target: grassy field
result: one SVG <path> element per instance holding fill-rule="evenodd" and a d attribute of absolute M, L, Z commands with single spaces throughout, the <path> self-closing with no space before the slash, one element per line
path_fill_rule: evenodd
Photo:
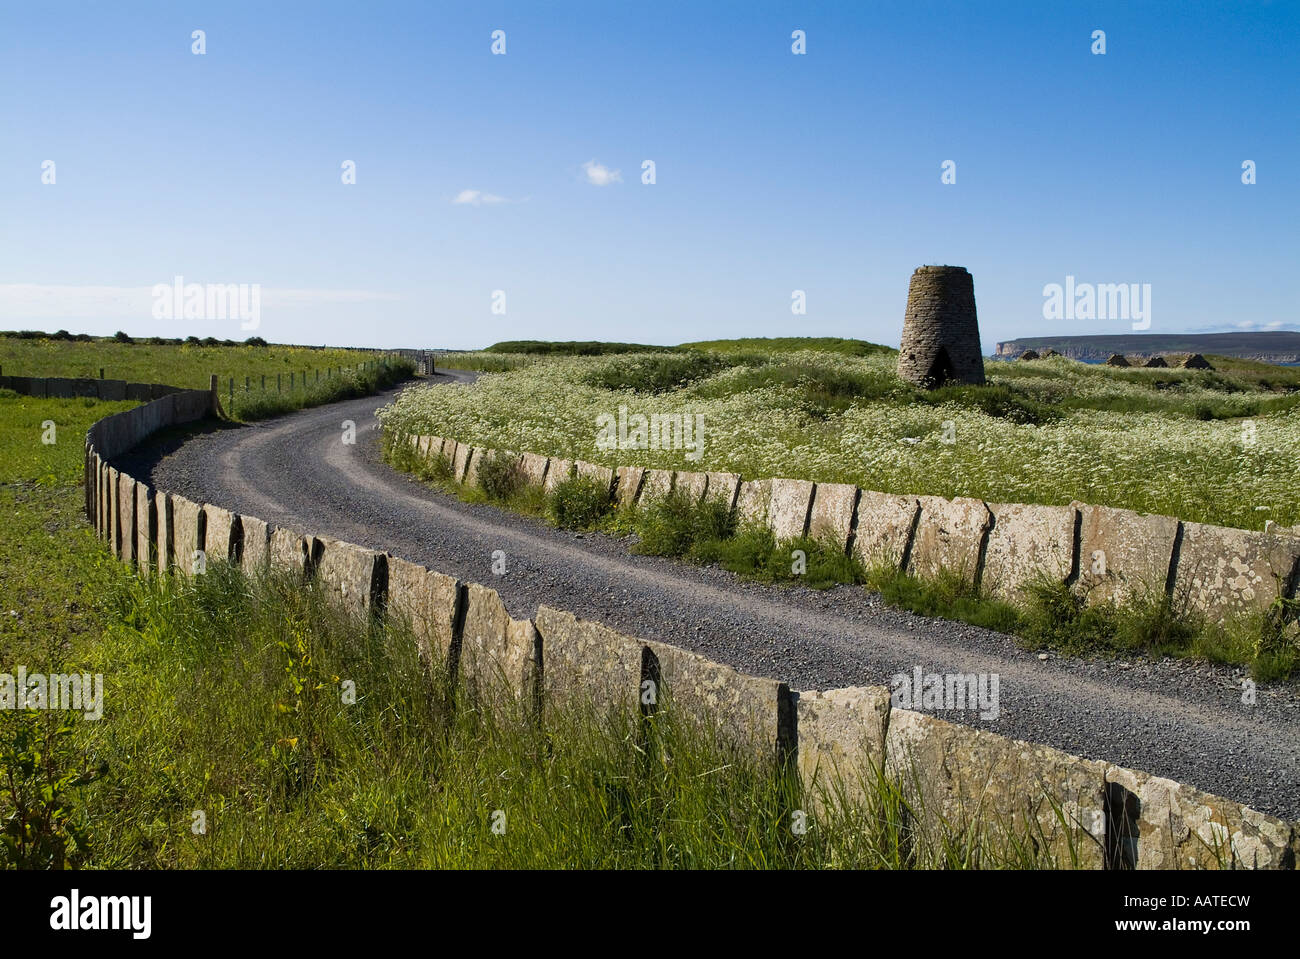
<path fill-rule="evenodd" d="M 98 378 L 101 368 L 106 378 L 142 383 L 159 383 L 193 389 L 208 389 L 211 373 L 218 373 L 221 401 L 227 414 L 240 421 L 251 421 L 325 403 L 367 395 L 414 375 L 414 365 L 408 360 L 392 357 L 385 359 L 371 352 L 335 349 L 318 350 L 301 347 L 184 344 L 176 345 L 0 337 L 0 366 L 6 375 Z"/>
<path fill-rule="evenodd" d="M 290 374 L 295 376 L 295 385 L 301 389 L 304 373 L 309 383 L 315 383 L 317 370 L 324 379 L 327 370 L 338 370 L 376 361 L 378 354 L 363 351 L 276 346 L 149 345 L 142 343 L 120 343 L 109 340 L 86 342 L 0 337 L 0 365 L 5 375 L 98 378 L 102 368 L 105 378 L 147 383 L 158 383 L 187 388 L 208 389 L 210 374 L 218 374 L 224 395 L 229 379 L 233 377 L 239 390 L 248 377 L 253 388 L 260 390 L 263 375 L 269 379 L 268 389 L 275 391 L 275 377 L 280 376 L 282 389 L 288 391 Z"/>
<path fill-rule="evenodd" d="M 706 344 L 714 349 L 550 358 L 537 354 L 481 354 L 443 358 L 443 364 L 504 370 L 470 385 L 409 391 L 380 415 L 387 428 L 452 437 L 479 445 L 583 458 L 595 463 L 695 470 L 731 470 L 749 477 L 776 476 L 849 483 L 884 492 L 980 497 L 988 501 L 1063 505 L 1075 500 L 1257 530 L 1270 518 L 1286 526 L 1300 523 L 1300 501 L 1293 478 L 1300 472 L 1300 370 L 1216 358 L 1217 370 L 1111 368 L 1057 359 L 986 364 L 989 386 L 919 391 L 896 378 L 896 352 L 834 340 L 827 349 L 784 350 L 753 340 Z M 630 414 L 679 414 L 703 417 L 702 457 L 688 461 L 682 449 L 598 449 L 598 416 L 617 416 L 621 406 Z"/>

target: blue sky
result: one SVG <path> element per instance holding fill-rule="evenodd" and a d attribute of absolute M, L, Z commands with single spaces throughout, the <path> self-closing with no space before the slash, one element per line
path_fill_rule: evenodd
<path fill-rule="evenodd" d="M 123 3 L 6 3 L 0 14 L 0 327 L 246 338 L 238 318 L 154 319 L 150 289 L 160 283 L 261 284 L 260 335 L 277 342 L 476 348 L 501 339 L 601 339 L 661 343 L 734 336 L 843 335 L 897 345 L 910 272 L 923 263 L 961 264 L 973 272 L 985 351 L 1011 336 L 1131 332 L 1128 320 L 1044 320 L 1046 283 L 1150 283 L 1152 332 L 1300 327 L 1296 280 L 1300 251 L 1300 6 L 1295 3 L 667 3 Z M 806 291 L 807 314 L 791 314 L 792 290 Z M 506 31 L 506 55 L 492 55 L 492 31 Z M 793 30 L 806 31 L 807 54 L 791 53 Z M 206 31 L 206 54 L 191 53 L 194 29 Z M 356 185 L 341 183 L 343 161 L 356 162 Z M 1243 160 L 1256 162 L 1256 184 L 1241 183 Z M 1106 55 L 1091 53 L 1095 29 L 1106 31 Z M 656 163 L 656 184 L 640 182 L 645 159 Z M 956 163 L 956 183 L 941 183 L 943 161 Z M 492 313 L 493 290 L 505 291 L 505 315 Z M 43 161 L 55 160 L 55 184 L 42 183 Z"/>

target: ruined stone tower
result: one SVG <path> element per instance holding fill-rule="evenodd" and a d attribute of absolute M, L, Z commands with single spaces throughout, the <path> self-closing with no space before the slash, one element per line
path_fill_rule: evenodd
<path fill-rule="evenodd" d="M 904 380 L 929 389 L 951 382 L 983 385 L 985 380 L 972 278 L 966 268 L 950 266 L 921 266 L 911 276 L 898 364 L 898 374 Z"/>

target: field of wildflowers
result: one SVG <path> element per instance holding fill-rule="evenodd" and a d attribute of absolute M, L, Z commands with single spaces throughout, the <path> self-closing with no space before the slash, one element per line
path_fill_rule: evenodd
<path fill-rule="evenodd" d="M 473 385 L 410 389 L 379 414 L 386 428 L 453 437 L 478 445 L 585 459 L 595 463 L 678 469 L 735 471 L 749 478 L 774 476 L 849 483 L 884 492 L 979 497 L 991 502 L 1063 504 L 1076 500 L 1258 530 L 1268 518 L 1284 525 L 1300 524 L 1300 386 L 1294 371 L 1221 361 L 1213 371 L 1100 367 L 1057 358 L 1036 362 L 987 362 L 989 385 L 921 393 L 896 378 L 894 351 L 859 356 L 813 349 L 791 350 L 708 352 L 671 351 L 598 357 L 523 358 L 514 369 L 484 375 Z M 682 448 L 598 448 L 598 417 L 617 416 L 622 406 L 628 415 L 692 415 L 703 418 L 703 457 L 688 461 Z"/>

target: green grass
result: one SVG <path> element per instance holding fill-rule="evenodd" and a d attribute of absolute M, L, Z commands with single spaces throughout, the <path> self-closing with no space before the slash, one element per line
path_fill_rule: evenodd
<path fill-rule="evenodd" d="M 813 350 L 855 356 L 863 356 L 897 354 L 895 349 L 861 340 L 833 337 L 777 337 L 773 338 L 740 338 L 693 342 L 681 344 L 677 349 L 683 349 L 724 353 L 759 354 L 774 354 L 804 350 Z"/>
<path fill-rule="evenodd" d="M 342 350 L 313 350 L 297 347 L 154 346 L 106 341 L 83 342 L 40 339 L 0 338 L 0 362 L 7 375 L 82 377 L 97 378 L 100 367 L 104 367 L 106 378 L 207 390 L 212 372 L 220 373 L 219 392 L 224 410 L 235 419 L 249 422 L 321 404 L 365 396 L 415 375 L 413 362 L 400 357 L 378 358 L 374 354 Z M 134 404 L 100 404 L 90 399 L 72 399 L 47 408 L 61 431 L 64 419 L 89 426 L 92 421 Z M 30 417 L 20 423 L 0 413 L 0 444 L 17 443 L 17 454 L 30 461 L 35 453 L 27 447 L 24 431 L 31 429 Z M 77 410 L 95 412 L 89 422 Z"/>
<path fill-rule="evenodd" d="M 875 567 L 867 572 L 866 582 L 888 604 L 924 616 L 956 620 L 1015 636 L 1028 650 L 1051 649 L 1073 656 L 1103 655 L 1187 658 L 1248 667 L 1257 681 L 1288 680 L 1300 666 L 1300 634 L 1294 625 L 1295 604 L 1280 600 L 1269 612 L 1215 625 L 1192 611 L 1175 596 L 1136 597 L 1122 604 L 1087 604 L 1084 593 L 1065 584 L 1043 581 L 1031 584 L 1023 603 L 1013 604 L 990 596 L 959 577 L 920 578 L 891 567 Z"/>
<path fill-rule="evenodd" d="M 636 352 L 650 352 L 662 350 L 662 346 L 598 341 L 543 341 L 521 340 L 499 342 L 485 348 L 483 352 L 498 354 L 574 355 L 589 356 Z"/>
<path fill-rule="evenodd" d="M 52 775 L 90 774 L 60 790 L 67 827 L 59 837 L 66 864 L 98 868 L 964 868 L 1070 866 L 1034 849 L 1028 836 L 994 840 L 980 829 L 922 831 L 923 810 L 877 770 L 865 768 L 855 776 L 868 785 L 866 803 L 835 802 L 845 784 L 832 780 L 817 806 L 801 792 L 792 770 L 750 756 L 673 710 L 670 691 L 652 716 L 609 714 L 582 703 L 548 713 L 544 729 L 520 705 L 485 700 L 420 662 L 412 637 L 398 624 L 387 628 L 347 616 L 317 590 L 275 575 L 251 580 L 222 563 L 194 582 L 123 579 L 110 597 L 115 624 L 91 652 L 85 668 L 105 672 L 110 693 L 102 722 L 74 721 L 71 735 L 54 744 Z M 42 718 L 22 714 L 1 719 L 6 738 Z M 807 832 L 791 829 L 797 811 L 806 813 Z"/>
<path fill-rule="evenodd" d="M 89 398 L 47 399 L 21 396 L 8 390 L 0 390 L 0 483 L 29 482 L 48 486 L 65 485 L 79 481 L 83 468 L 83 446 L 86 432 L 95 421 L 135 406 L 136 402 L 104 403 Z M 53 422 L 52 431 L 46 424 Z"/>
<path fill-rule="evenodd" d="M 363 369 L 347 369 L 319 380 L 309 380 L 306 388 L 283 392 L 253 390 L 246 393 L 237 387 L 233 394 L 233 405 L 229 391 L 221 395 L 221 401 L 226 412 L 237 420 L 248 422 L 284 414 L 296 410 L 366 396 L 388 388 L 413 376 L 415 367 L 411 361 L 396 357 L 385 364 L 372 364 Z"/>
<path fill-rule="evenodd" d="M 246 377 L 251 379 L 253 388 L 260 391 L 262 376 L 268 377 L 267 389 L 276 392 L 275 377 L 280 374 L 282 390 L 289 389 L 289 376 L 293 373 L 297 387 L 301 389 L 304 373 L 309 383 L 314 383 L 316 371 L 339 370 L 377 362 L 379 355 L 365 351 L 284 346 L 255 346 L 153 345 L 96 340 L 88 342 L 0 337 L 0 365 L 5 375 L 45 377 L 98 378 L 102 368 L 105 378 L 141 383 L 159 383 L 191 389 L 208 389 L 211 374 L 217 373 L 224 398 L 230 377 L 234 377 L 237 390 L 242 389 Z"/>

